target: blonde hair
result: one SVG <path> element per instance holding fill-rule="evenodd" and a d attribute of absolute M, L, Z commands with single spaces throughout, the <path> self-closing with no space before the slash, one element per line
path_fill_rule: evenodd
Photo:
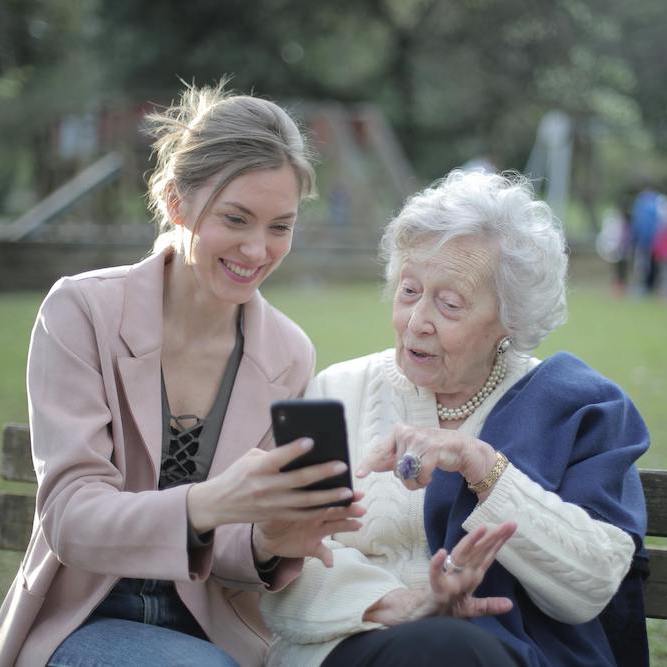
<path fill-rule="evenodd" d="M 159 235 L 154 244 L 154 252 L 175 242 L 174 227 L 170 219 L 168 202 L 171 188 L 175 188 L 181 198 L 203 186 L 213 175 L 219 174 L 218 182 L 195 223 L 195 228 L 221 190 L 236 177 L 255 170 L 277 169 L 286 164 L 291 166 L 298 179 L 301 199 L 315 195 L 315 176 L 308 147 L 296 123 L 286 111 L 273 102 L 249 95 L 237 95 L 226 90 L 227 81 L 224 79 L 215 87 L 187 85 L 177 102 L 161 113 L 152 113 L 146 117 L 146 130 L 154 138 L 153 153 L 156 159 L 156 166 L 148 182 L 148 205 L 159 227 Z"/>

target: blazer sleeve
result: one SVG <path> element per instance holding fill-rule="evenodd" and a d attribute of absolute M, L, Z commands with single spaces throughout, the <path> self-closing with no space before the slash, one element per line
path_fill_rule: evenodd
<path fill-rule="evenodd" d="M 39 486 L 37 494 L 36 511 L 49 547 L 63 564 L 88 571 L 125 577 L 195 580 L 208 576 L 209 559 L 200 559 L 192 572 L 187 549 L 186 485 L 163 491 L 123 492 L 122 475 L 113 463 L 112 414 L 105 389 L 104 374 L 114 370 L 104 368 L 100 351 L 104 349 L 106 338 L 98 332 L 80 281 L 63 278 L 50 292 L 40 310 L 32 334 L 29 353 L 27 382 L 33 455 Z"/>

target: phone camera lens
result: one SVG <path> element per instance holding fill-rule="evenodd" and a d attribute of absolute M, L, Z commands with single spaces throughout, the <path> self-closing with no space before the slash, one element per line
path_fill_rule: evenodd
<path fill-rule="evenodd" d="M 280 412 L 278 416 L 278 421 L 282 424 L 283 424 L 287 421 L 287 417 L 285 413 L 284 412 Z"/>

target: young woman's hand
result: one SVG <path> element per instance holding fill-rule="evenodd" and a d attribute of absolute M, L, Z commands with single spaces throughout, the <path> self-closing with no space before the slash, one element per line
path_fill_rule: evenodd
<path fill-rule="evenodd" d="M 285 522 L 283 528 L 294 522 L 309 521 L 321 531 L 326 523 L 342 521 L 360 516 L 359 507 L 354 505 L 333 513 L 320 506 L 333 502 L 353 498 L 352 490 L 343 487 L 324 491 L 302 490 L 307 485 L 339 474 L 346 469 L 345 463 L 338 461 L 329 462 L 287 472 L 281 472 L 282 467 L 307 452 L 313 445 L 312 440 L 305 438 L 267 452 L 259 449 L 252 449 L 217 476 L 192 486 L 189 490 L 187 498 L 187 507 L 190 523 L 197 532 L 204 533 L 220 525 L 236 523 L 250 523 L 261 524 L 274 521 Z M 275 529 L 268 528 L 268 533 L 275 534 Z"/>
<path fill-rule="evenodd" d="M 317 518 L 295 521 L 277 520 L 255 523 L 253 533 L 253 548 L 256 560 L 265 561 L 274 556 L 291 557 L 299 557 L 310 556 L 319 558 L 326 567 L 333 567 L 333 553 L 322 543 L 322 539 L 335 533 L 357 531 L 363 525 L 356 519 L 365 515 L 365 509 L 356 503 L 364 496 L 361 492 L 355 492 L 352 505 L 348 507 L 333 507 L 325 509 Z"/>
<path fill-rule="evenodd" d="M 466 618 L 505 613 L 512 608 L 512 602 L 506 598 L 498 597 L 476 598 L 473 594 L 502 546 L 515 532 L 516 524 L 507 521 L 491 531 L 482 526 L 463 538 L 452 550 L 451 558 L 454 564 L 444 571 L 443 567 L 447 558 L 447 552 L 442 548 L 432 557 L 429 571 L 430 587 L 417 590 L 404 588 L 391 591 L 365 611 L 364 620 L 383 624 L 389 626 L 429 616 L 442 615 Z"/>

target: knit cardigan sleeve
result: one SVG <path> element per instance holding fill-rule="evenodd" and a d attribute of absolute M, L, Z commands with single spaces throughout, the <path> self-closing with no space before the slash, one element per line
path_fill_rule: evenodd
<path fill-rule="evenodd" d="M 481 523 L 495 525 L 506 519 L 518 522 L 518 532 L 500 551 L 498 561 L 520 582 L 536 606 L 551 618 L 576 625 L 592 619 L 602 611 L 618 589 L 630 567 L 645 530 L 644 499 L 634 461 L 648 448 L 648 433 L 639 413 L 622 389 L 573 356 L 561 352 L 538 365 L 505 393 L 485 420 L 479 437 L 504 452 L 512 464 L 499 479 L 490 496 L 475 508 L 473 497 L 462 521 L 464 529 L 471 530 Z M 466 501 L 462 493 L 460 510 Z"/>
<path fill-rule="evenodd" d="M 361 620 L 365 610 L 390 591 L 404 587 L 400 580 L 386 570 L 373 564 L 357 549 L 346 547 L 333 540 L 325 540 L 326 545 L 334 551 L 334 568 L 326 568 L 318 559 L 312 558 L 306 561 L 301 576 L 279 593 L 262 595 L 261 610 L 268 627 L 277 635 L 290 642 L 300 644 L 320 643 L 352 634 L 381 627 L 381 625 Z"/>
<path fill-rule="evenodd" d="M 463 524 L 464 530 L 471 531 L 481 525 L 494 526 L 510 519 L 518 524 L 517 532 L 499 552 L 497 559 L 522 585 L 531 599 L 544 613 L 561 622 L 575 624 L 587 622 L 599 614 L 613 596 L 629 569 L 634 551 L 634 543 L 631 537 L 622 530 L 608 523 L 594 519 L 579 506 L 564 501 L 556 494 L 545 490 L 511 464 L 497 482 L 488 498 L 476 508 Z"/>

